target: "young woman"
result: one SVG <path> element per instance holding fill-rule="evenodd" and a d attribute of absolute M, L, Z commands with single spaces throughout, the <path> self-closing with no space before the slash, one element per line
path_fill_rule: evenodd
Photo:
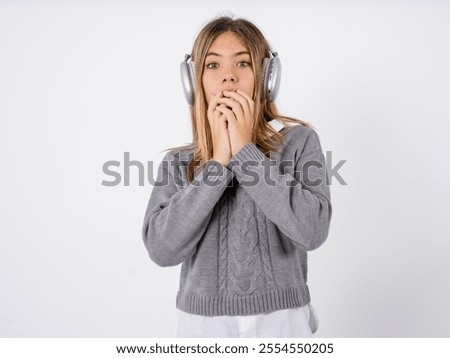
<path fill-rule="evenodd" d="M 143 239 L 151 259 L 160 266 L 174 266 L 182 263 L 180 282 L 176 303 L 178 315 L 176 337 L 311 337 L 317 329 L 317 318 L 312 309 L 307 279 L 307 252 L 318 248 L 327 238 L 331 216 L 330 192 L 326 182 L 325 160 L 317 134 L 307 122 L 280 115 L 274 102 L 278 89 L 280 66 L 276 53 L 271 53 L 268 43 L 259 29 L 248 20 L 220 17 L 209 22 L 200 32 L 193 46 L 191 64 L 186 62 L 181 66 L 192 66 L 192 71 L 185 70 L 184 86 L 190 106 L 193 139 L 191 145 L 171 149 L 165 156 L 158 169 L 157 182 L 152 191 L 144 219 Z"/>

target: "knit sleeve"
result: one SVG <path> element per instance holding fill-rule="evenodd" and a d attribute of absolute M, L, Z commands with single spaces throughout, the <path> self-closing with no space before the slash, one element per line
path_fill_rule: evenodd
<path fill-rule="evenodd" d="M 325 161 L 318 137 L 314 130 L 303 127 L 303 134 L 306 130 L 306 139 L 290 141 L 289 153 L 295 154 L 291 163 L 293 175 L 289 173 L 284 174 L 276 163 L 265 156 L 254 143 L 249 143 L 231 158 L 228 166 L 233 172 L 237 179 L 268 219 L 274 223 L 285 236 L 292 240 L 294 244 L 308 251 L 318 248 L 327 239 L 332 212 L 330 190 L 327 184 L 327 175 Z"/>
<path fill-rule="evenodd" d="M 180 164 L 173 154 L 167 153 L 158 169 L 157 180 L 152 190 L 145 214 L 142 234 L 145 245 L 151 259 L 160 266 L 176 266 L 184 261 L 196 252 L 196 246 L 206 229 L 213 212 L 214 207 L 225 190 L 228 183 L 233 177 L 233 173 L 220 163 L 212 159 L 208 161 L 201 171 L 197 173 L 191 183 L 183 183 L 180 173 Z"/>

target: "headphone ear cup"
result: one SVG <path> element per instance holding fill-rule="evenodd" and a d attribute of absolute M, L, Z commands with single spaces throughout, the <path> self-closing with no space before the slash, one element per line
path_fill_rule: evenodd
<path fill-rule="evenodd" d="M 263 90 L 265 97 L 268 101 L 274 101 L 278 94 L 280 85 L 281 75 L 281 62 L 278 56 L 275 56 L 271 58 L 265 58 L 263 68 L 264 66 L 264 81 Z"/>
<path fill-rule="evenodd" d="M 261 72 L 261 92 L 263 99 L 267 99 L 267 88 L 268 90 L 267 84 L 268 74 L 269 64 L 270 58 L 265 57 L 263 60 Z"/>
<path fill-rule="evenodd" d="M 194 89 L 195 77 L 194 62 L 183 61 L 180 65 L 180 71 L 182 84 L 184 93 L 187 101 L 190 106 L 194 105 L 195 99 L 195 93 Z"/>

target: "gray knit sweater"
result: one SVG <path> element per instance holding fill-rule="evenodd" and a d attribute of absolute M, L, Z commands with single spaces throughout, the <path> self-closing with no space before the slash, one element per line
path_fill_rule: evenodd
<path fill-rule="evenodd" d="M 331 217 L 330 191 L 326 181 L 325 160 L 317 134 L 310 128 L 300 125 L 283 127 L 280 132 L 285 138 L 285 142 L 279 153 L 273 152 L 271 158 L 266 157 L 254 143 L 249 143 L 233 156 L 226 167 L 212 159 L 195 175 L 193 183 L 188 183 L 186 174 L 189 161 L 194 153 L 180 152 L 175 154 L 167 153 L 158 168 L 157 180 L 151 193 L 144 220 L 143 239 L 151 259 L 160 266 L 174 266 L 182 263 L 179 288 L 176 300 L 176 307 L 188 313 L 209 316 L 228 315 L 251 315 L 283 309 L 300 307 L 310 302 L 310 294 L 307 282 L 307 251 L 317 249 L 327 238 Z"/>

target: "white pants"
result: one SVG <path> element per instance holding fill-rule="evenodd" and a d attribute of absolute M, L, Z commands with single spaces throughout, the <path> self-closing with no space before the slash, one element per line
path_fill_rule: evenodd
<path fill-rule="evenodd" d="M 318 323 L 317 316 L 310 303 L 302 307 L 275 311 L 256 315 L 244 316 L 213 316 L 215 317 L 196 315 L 190 314 L 177 309 L 177 317 L 175 337 L 180 338 L 296 338 L 311 337 L 317 331 Z"/>

